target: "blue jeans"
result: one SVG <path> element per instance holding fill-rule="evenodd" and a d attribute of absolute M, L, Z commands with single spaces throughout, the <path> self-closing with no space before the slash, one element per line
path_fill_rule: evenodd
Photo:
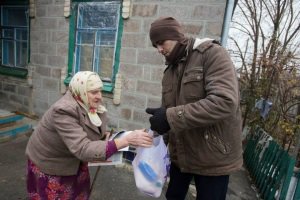
<path fill-rule="evenodd" d="M 229 175 L 217 176 L 204 176 L 195 174 L 187 173 L 182 173 L 178 167 L 171 163 L 170 172 L 170 180 L 166 194 L 167 200 L 184 200 L 190 185 L 192 178 L 194 178 L 195 185 L 197 193 L 197 200 L 225 200 L 229 181 Z"/>

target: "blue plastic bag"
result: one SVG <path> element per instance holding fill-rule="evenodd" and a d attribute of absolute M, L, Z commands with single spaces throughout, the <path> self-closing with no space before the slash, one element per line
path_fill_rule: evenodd
<path fill-rule="evenodd" d="M 168 175 L 170 164 L 168 151 L 162 136 L 158 136 L 153 139 L 153 146 L 149 148 L 137 148 L 137 153 L 132 163 L 134 172 L 135 182 L 138 189 L 143 193 L 156 198 L 160 197 L 163 187 Z"/>

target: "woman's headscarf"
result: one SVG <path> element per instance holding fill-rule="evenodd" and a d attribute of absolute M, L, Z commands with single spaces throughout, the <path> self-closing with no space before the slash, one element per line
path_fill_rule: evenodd
<path fill-rule="evenodd" d="M 98 127 L 100 127 L 102 123 L 102 122 L 97 113 L 103 113 L 107 111 L 105 107 L 101 105 L 99 105 L 97 109 L 90 107 L 88 100 L 87 92 L 90 91 L 97 89 L 101 89 L 103 86 L 103 84 L 98 74 L 94 72 L 88 71 L 80 71 L 75 74 L 72 78 L 69 85 L 69 89 L 71 92 L 75 100 L 87 111 L 89 118 L 94 125 Z"/>

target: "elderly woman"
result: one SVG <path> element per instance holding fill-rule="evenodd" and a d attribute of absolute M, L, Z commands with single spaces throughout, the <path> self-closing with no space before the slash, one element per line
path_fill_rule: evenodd
<path fill-rule="evenodd" d="M 152 145 L 152 137 L 147 133 L 142 130 L 136 130 L 125 136 L 108 142 L 109 133 L 106 130 L 106 109 L 101 105 L 102 101 L 101 89 L 103 85 L 101 80 L 97 73 L 87 71 L 83 71 L 75 74 L 70 83 L 69 88 L 65 95 L 56 102 L 44 115 L 29 140 L 26 150 L 26 154 L 28 157 L 27 180 L 27 190 L 29 199 L 89 199 L 90 179 L 87 162 L 91 161 L 104 160 L 108 158 L 120 149 L 130 145 L 135 146 L 148 147 Z"/>

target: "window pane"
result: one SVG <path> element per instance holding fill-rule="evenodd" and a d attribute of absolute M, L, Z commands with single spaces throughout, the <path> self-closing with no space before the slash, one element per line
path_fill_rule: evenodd
<path fill-rule="evenodd" d="M 3 63 L 2 61 L 3 59 L 2 60 L 3 56 L 2 58 L 3 55 L 2 54 L 3 50 L 1 49 L 4 48 L 2 46 L 3 43 L 3 41 L 1 38 L 0 43 L 0 47 L 2 48 L 1 48 L 0 49 L 0 63 L 2 64 Z"/>
<path fill-rule="evenodd" d="M 27 30 L 25 29 L 16 29 L 16 40 L 20 40 L 27 41 Z"/>
<path fill-rule="evenodd" d="M 14 42 L 12 41 L 7 40 L 3 40 L 3 64 L 9 66 L 14 66 Z"/>
<path fill-rule="evenodd" d="M 98 55 L 96 55 L 94 56 L 100 58 L 96 60 L 96 64 L 99 68 L 100 69 L 99 74 L 103 81 L 110 82 L 112 82 L 113 69 L 114 57 L 114 48 L 112 47 L 97 47 L 95 48 L 99 50 L 95 52 L 99 52 Z"/>
<path fill-rule="evenodd" d="M 115 52 L 120 14 L 120 1 L 109 2 L 105 1 L 106 2 L 82 2 L 72 4 L 78 6 L 76 22 L 76 37 L 74 59 L 74 72 L 81 70 L 90 70 L 98 73 L 103 81 L 111 83 L 114 78 L 114 73 Z"/>
<path fill-rule="evenodd" d="M 78 9 L 79 7 L 79 11 L 78 26 L 80 28 L 117 28 L 119 6 L 119 4 L 98 3 L 80 3 Z"/>
<path fill-rule="evenodd" d="M 27 26 L 27 9 L 24 7 L 11 7 L 3 6 L 3 12 L 2 19 L 3 17 L 1 24 L 4 26 Z"/>
<path fill-rule="evenodd" d="M 94 32 L 88 32 L 78 31 L 77 38 L 77 44 L 92 44 L 93 46 L 94 42 L 94 34 L 95 36 Z"/>
<path fill-rule="evenodd" d="M 17 61 L 16 66 L 19 67 L 25 67 L 27 63 L 27 42 L 16 42 L 16 63 Z"/>
<path fill-rule="evenodd" d="M 97 34 L 97 38 L 96 45 L 106 45 L 113 46 L 115 45 L 116 31 L 99 31 Z"/>
<path fill-rule="evenodd" d="M 79 68 L 79 71 L 93 71 L 93 47 L 91 46 L 81 45 L 77 45 L 76 47 L 76 51 L 80 52 L 79 56 L 77 57 L 76 58 L 75 65 L 78 70 Z"/>
<path fill-rule="evenodd" d="M 3 29 L 3 38 L 12 39 L 14 38 L 14 33 L 13 29 Z"/>
<path fill-rule="evenodd" d="M 1 64 L 5 66 L 16 67 L 20 67 L 24 68 L 28 63 L 28 33 L 29 25 L 28 10 L 28 6 L 3 6 L 2 4 L 0 14 L 1 22 L 0 27 L 2 39 L 1 52 Z"/>

